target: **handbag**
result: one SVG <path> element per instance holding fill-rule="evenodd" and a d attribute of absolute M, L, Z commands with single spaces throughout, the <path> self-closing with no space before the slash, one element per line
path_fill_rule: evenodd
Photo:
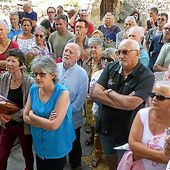
<path fill-rule="evenodd" d="M 0 95 L 0 114 L 5 114 L 10 115 L 16 112 L 20 111 L 20 109 L 16 104 L 4 97 L 5 96 Z"/>

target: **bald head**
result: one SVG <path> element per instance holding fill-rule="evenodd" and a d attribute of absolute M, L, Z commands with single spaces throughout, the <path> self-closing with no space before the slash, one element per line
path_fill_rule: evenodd
<path fill-rule="evenodd" d="M 121 49 L 122 46 L 126 46 L 127 50 L 129 49 L 130 50 L 135 50 L 139 51 L 140 49 L 139 43 L 135 40 L 129 39 L 124 39 L 124 41 L 123 39 L 119 45 L 119 49 Z"/>
<path fill-rule="evenodd" d="M 79 45 L 75 43 L 69 43 L 65 46 L 68 46 L 74 49 L 76 52 L 77 57 L 80 57 L 81 55 L 81 49 Z"/>
<path fill-rule="evenodd" d="M 75 43 L 68 43 L 65 47 L 63 53 L 63 64 L 66 69 L 67 69 L 71 67 L 76 64 L 76 63 L 79 59 L 81 54 L 81 49 L 79 45 Z"/>

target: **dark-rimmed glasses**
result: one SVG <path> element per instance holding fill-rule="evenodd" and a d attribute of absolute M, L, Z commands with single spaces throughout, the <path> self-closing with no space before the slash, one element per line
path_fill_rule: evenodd
<path fill-rule="evenodd" d="M 41 78 L 46 76 L 48 73 L 39 72 L 38 74 L 38 72 L 34 72 L 33 74 L 32 72 L 32 75 L 35 79 L 39 74 L 39 78 L 40 76 Z"/>
<path fill-rule="evenodd" d="M 162 22 L 166 20 L 163 18 L 158 18 L 157 21 L 162 21 Z"/>
<path fill-rule="evenodd" d="M 109 62 L 113 61 L 113 59 L 105 57 L 101 57 L 102 62 L 103 61 L 106 61 L 106 59 L 108 63 Z"/>
<path fill-rule="evenodd" d="M 167 100 L 165 99 L 170 99 L 170 97 L 166 97 L 162 95 L 158 94 L 154 92 L 149 92 L 149 96 L 152 98 L 156 97 L 157 100 L 162 101 Z"/>
<path fill-rule="evenodd" d="M 137 50 L 118 50 L 118 55 L 122 55 L 120 54 L 127 55 L 129 53 L 127 52 L 135 51 L 139 51 Z"/>
<path fill-rule="evenodd" d="M 52 14 L 56 12 L 52 11 L 49 11 L 46 13 L 52 13 Z"/>
<path fill-rule="evenodd" d="M 45 36 L 41 34 L 35 34 L 35 37 L 38 37 L 43 38 Z"/>
<path fill-rule="evenodd" d="M 170 28 L 166 27 L 164 27 L 164 31 L 165 30 L 169 32 L 170 32 Z"/>

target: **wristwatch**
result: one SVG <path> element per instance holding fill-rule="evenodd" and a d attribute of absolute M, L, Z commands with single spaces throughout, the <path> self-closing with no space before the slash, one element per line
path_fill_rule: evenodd
<path fill-rule="evenodd" d="M 112 91 L 114 90 L 110 89 L 107 89 L 107 94 L 108 94 Z"/>

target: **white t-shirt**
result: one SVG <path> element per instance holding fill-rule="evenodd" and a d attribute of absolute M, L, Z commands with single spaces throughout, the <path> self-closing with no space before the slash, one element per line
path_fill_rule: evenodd
<path fill-rule="evenodd" d="M 166 133 L 165 132 L 157 135 L 153 135 L 150 129 L 149 124 L 149 109 L 150 109 L 149 107 L 140 110 L 140 117 L 144 128 L 143 130 L 143 134 L 141 142 L 142 143 L 150 148 L 157 150 L 162 150 L 164 149 L 164 145 Z M 146 170 L 165 170 L 167 164 L 166 164 L 155 162 L 151 160 L 145 159 L 143 159 L 142 158 L 145 169 Z"/>

